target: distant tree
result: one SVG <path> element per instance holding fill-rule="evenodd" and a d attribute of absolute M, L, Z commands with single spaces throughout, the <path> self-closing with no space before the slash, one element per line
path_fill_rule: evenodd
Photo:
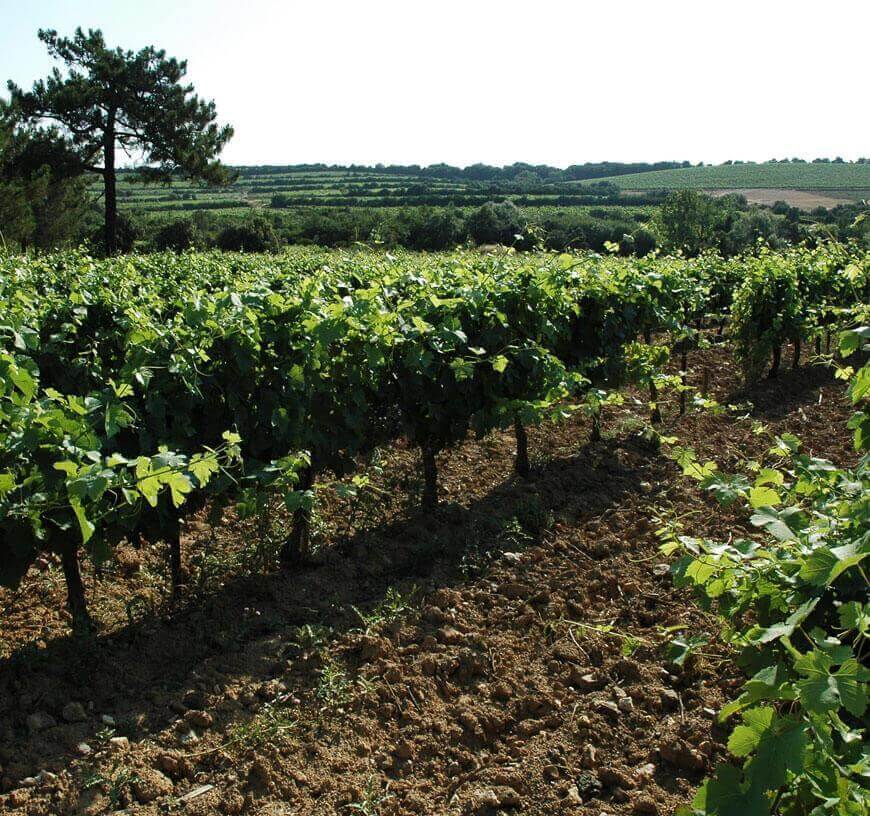
<path fill-rule="evenodd" d="M 405 237 L 400 243 L 411 248 L 427 250 L 440 250 L 454 248 L 465 240 L 465 224 L 460 212 L 454 208 L 427 208 L 423 210 L 417 209 L 406 209 L 399 215 Z"/>
<path fill-rule="evenodd" d="M 26 194 L 21 185 L 0 180 L 0 247 L 11 245 L 17 245 L 23 249 L 27 248 L 34 230 L 32 211 L 29 205 Z"/>
<path fill-rule="evenodd" d="M 191 219 L 177 219 L 163 225 L 154 236 L 154 243 L 156 248 L 161 251 L 170 250 L 178 252 L 194 247 L 201 243 L 200 231 Z"/>
<path fill-rule="evenodd" d="M 749 212 L 739 214 L 734 220 L 728 232 L 723 236 L 721 250 L 727 255 L 734 255 L 752 247 L 760 240 L 772 246 L 778 246 L 776 223 L 770 213 L 753 207 Z"/>
<path fill-rule="evenodd" d="M 116 252 L 127 253 L 132 251 L 137 240 L 142 239 L 144 232 L 144 226 L 133 210 L 117 214 L 115 229 L 115 244 Z M 94 228 L 88 238 L 91 245 L 105 251 L 105 230 L 104 226 Z"/>
<path fill-rule="evenodd" d="M 472 213 L 469 217 L 466 224 L 470 237 L 478 244 L 499 244 L 512 245 L 523 241 L 520 237 L 526 228 L 527 222 L 519 208 L 509 200 L 498 203 L 488 202 Z"/>
<path fill-rule="evenodd" d="M 89 206 L 84 183 L 70 163 L 66 152 L 51 133 L 32 132 L 22 128 L 15 130 L 7 122 L 0 125 L 0 231 L 6 240 L 18 244 L 23 250 L 31 246 L 46 250 L 56 248 L 79 238 Z"/>
<path fill-rule="evenodd" d="M 650 229 L 644 226 L 638 226 L 631 235 L 633 254 L 640 256 L 645 256 L 656 248 L 656 236 Z"/>
<path fill-rule="evenodd" d="M 75 157 L 78 173 L 95 173 L 103 178 L 105 214 L 104 237 L 106 253 L 113 254 L 117 249 L 116 153 L 119 148 L 143 163 L 136 176 L 140 181 L 167 181 L 175 176 L 212 182 L 225 182 L 229 174 L 216 158 L 233 133 L 230 126 L 218 127 L 214 103 L 199 100 L 191 85 L 179 84 L 186 73 L 186 62 L 166 57 L 165 52 L 150 45 L 137 52 L 107 48 L 101 30 L 89 30 L 86 35 L 79 27 L 72 38 L 60 38 L 54 30 L 40 30 L 38 35 L 52 57 L 63 61 L 67 67 L 66 77 L 56 67 L 50 77 L 36 82 L 28 93 L 9 80 L 11 103 L 9 113 L 17 123 L 38 127 L 55 126 L 69 156 Z"/>
<path fill-rule="evenodd" d="M 217 246 L 221 249 L 227 251 L 264 252 L 277 249 L 279 242 L 272 222 L 262 216 L 256 216 L 248 219 L 245 223 L 227 226 L 217 235 Z"/>
<path fill-rule="evenodd" d="M 748 206 L 748 200 L 744 194 L 734 192 L 723 195 L 719 197 L 711 202 L 720 209 L 733 210 L 745 210 Z"/>
<path fill-rule="evenodd" d="M 692 190 L 682 190 L 673 193 L 665 200 L 658 215 L 657 223 L 662 242 L 669 249 L 682 251 L 693 256 L 704 249 L 715 246 L 717 227 L 720 215 L 718 208 L 710 197 Z"/>

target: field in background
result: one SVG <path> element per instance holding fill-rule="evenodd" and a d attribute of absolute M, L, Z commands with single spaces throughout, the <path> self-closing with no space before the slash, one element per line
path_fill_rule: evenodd
<path fill-rule="evenodd" d="M 809 190 L 774 188 L 728 188 L 704 191 L 715 197 L 732 194 L 743 195 L 750 204 L 770 206 L 779 201 L 784 201 L 791 206 L 809 211 L 819 207 L 828 209 L 861 200 L 870 196 L 870 190 L 857 191 L 843 190 Z"/>
<path fill-rule="evenodd" d="M 748 163 L 661 170 L 608 177 L 600 180 L 609 182 L 626 191 L 693 189 L 715 192 L 737 192 L 745 195 L 750 201 L 767 204 L 777 200 L 785 200 L 794 205 L 809 208 L 820 206 L 830 207 L 849 201 L 857 201 L 870 196 L 870 164 L 844 163 L 795 163 L 781 164 L 773 163 L 757 164 Z M 589 183 L 583 180 L 574 184 L 581 187 Z M 804 195 L 809 191 L 817 192 L 817 197 Z M 763 195 L 762 190 L 772 191 Z"/>
<path fill-rule="evenodd" d="M 253 207 L 283 209 L 304 206 L 370 207 L 439 206 L 475 207 L 490 201 L 512 200 L 519 206 L 579 206 L 600 204 L 637 206 L 636 197 L 625 196 L 623 202 L 610 199 L 620 198 L 619 193 L 611 188 L 609 196 L 594 188 L 584 189 L 570 182 L 554 182 L 499 180 L 493 181 L 440 178 L 381 172 L 377 169 L 314 170 L 289 168 L 237 168 L 240 177 L 232 184 L 224 187 L 206 188 L 180 180 L 169 185 L 145 186 L 133 182 L 123 173 L 119 176 L 118 197 L 120 205 L 143 213 L 195 210 L 230 210 Z"/>
<path fill-rule="evenodd" d="M 744 164 L 663 169 L 580 181 L 537 180 L 532 173 L 513 179 L 473 179 L 409 173 L 383 168 L 240 167 L 238 179 L 230 186 L 207 188 L 180 180 L 169 185 L 145 186 L 132 182 L 128 173 L 119 175 L 118 196 L 121 207 L 150 218 L 205 210 L 217 215 L 237 216 L 252 209 L 283 211 L 306 207 L 367 208 L 454 206 L 461 209 L 476 208 L 487 202 L 510 200 L 522 208 L 567 207 L 587 214 L 594 207 L 600 217 L 645 220 L 667 191 L 696 188 L 717 195 L 740 193 L 751 203 L 770 205 L 780 200 L 808 211 L 820 206 L 829 208 L 870 197 L 870 164 L 844 163 L 804 164 Z"/>

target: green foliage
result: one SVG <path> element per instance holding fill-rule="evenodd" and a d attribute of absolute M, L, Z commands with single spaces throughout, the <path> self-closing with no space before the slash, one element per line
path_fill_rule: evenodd
<path fill-rule="evenodd" d="M 687 474 L 724 503 L 742 502 L 761 538 L 720 542 L 684 537 L 669 540 L 663 550 L 684 552 L 675 567 L 676 583 L 695 587 L 705 606 L 716 609 L 724 619 L 723 638 L 740 652 L 740 660 L 749 676 L 739 697 L 720 711 L 721 722 L 740 714 L 727 743 L 735 762 L 720 765 L 699 791 L 690 812 L 700 814 L 775 813 L 791 816 L 831 813 L 849 816 L 866 813 L 867 756 L 865 751 L 868 672 L 864 663 L 868 632 L 866 559 L 870 553 L 870 446 L 863 437 L 857 442 L 861 460 L 853 471 L 801 452 L 796 437 L 774 438 L 766 463 L 751 463 L 754 479 L 743 476 L 724 480 L 710 462 L 702 466 L 685 449 L 674 454 Z M 870 350 L 865 328 L 844 334 L 842 346 L 849 351 Z M 857 408 L 867 403 L 867 392 L 855 386 L 870 368 L 866 363 L 852 379 L 851 394 Z"/>
<path fill-rule="evenodd" d="M 744 276 L 735 294 L 731 311 L 735 351 L 744 368 L 748 381 L 758 377 L 767 359 L 774 357 L 772 375 L 776 373 L 779 351 L 784 343 L 842 325 L 850 319 L 849 308 L 870 299 L 870 269 L 865 256 L 860 253 L 853 257 L 837 245 L 825 244 L 813 249 L 797 248 L 779 254 L 763 248 L 756 257 L 747 258 Z"/>
<path fill-rule="evenodd" d="M 682 190 L 671 194 L 662 206 L 657 221 L 665 246 L 670 249 L 684 252 L 689 255 L 696 255 L 700 252 L 715 246 L 718 223 L 721 217 L 720 211 L 709 197 L 691 190 Z"/>
<path fill-rule="evenodd" d="M 194 248 L 200 244 L 201 240 L 200 232 L 195 223 L 189 219 L 179 219 L 168 223 L 158 230 L 154 238 L 155 248 L 159 251 L 182 251 Z"/>
<path fill-rule="evenodd" d="M 695 323 L 727 301 L 728 282 L 763 263 L 793 268 L 803 254 L 724 262 L 715 257 L 626 259 L 616 256 L 458 252 L 442 255 L 301 250 L 278 256 L 172 253 L 98 261 L 78 251 L 34 258 L 0 257 L 0 523 L 3 527 L 2 582 L 15 585 L 41 549 L 64 553 L 68 580 L 79 547 L 99 563 L 120 538 L 144 531 L 149 537 L 177 541 L 180 519 L 206 502 L 235 502 L 241 515 L 258 521 L 263 569 L 291 545 L 306 554 L 319 473 L 348 474 L 375 448 L 403 434 L 423 450 L 428 498 L 436 499 L 435 453 L 459 443 L 471 431 L 481 437 L 493 430 L 559 420 L 579 409 L 595 420 L 613 388 L 627 381 L 665 385 L 661 372 L 669 344 L 684 349 L 697 341 Z M 282 505 L 293 516 L 293 529 L 282 547 L 268 516 L 272 507 Z M 531 506 L 516 513 L 527 533 L 537 537 L 550 521 Z M 856 251 L 850 262 L 858 281 L 867 258 Z M 742 485 L 719 480 L 721 495 L 737 495 Z M 756 504 L 777 484 L 754 484 Z M 637 342 L 637 335 L 656 332 L 658 344 Z"/>

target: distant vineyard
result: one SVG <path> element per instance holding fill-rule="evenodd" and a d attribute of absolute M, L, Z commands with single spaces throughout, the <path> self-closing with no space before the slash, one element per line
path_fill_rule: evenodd
<path fill-rule="evenodd" d="M 790 163 L 738 164 L 681 168 L 609 177 L 601 180 L 613 183 L 623 190 L 690 189 L 706 190 L 752 188 L 789 188 L 809 190 L 843 190 L 863 192 L 870 195 L 870 164 L 833 163 Z M 577 182 L 578 187 L 589 182 Z"/>
<path fill-rule="evenodd" d="M 513 200 L 518 206 L 575 206 L 627 204 L 633 206 L 645 202 L 623 197 L 616 188 L 609 185 L 581 188 L 564 180 L 516 179 L 425 178 L 418 175 L 379 172 L 373 169 L 358 170 L 261 172 L 256 168 L 239 168 L 239 178 L 229 186 L 209 189 L 180 179 L 164 186 L 144 186 L 131 182 L 129 174 L 120 173 L 118 192 L 120 205 L 142 212 L 164 212 L 206 209 L 217 210 L 254 206 L 282 209 L 290 207 L 375 207 L 442 206 L 475 207 L 490 201 Z"/>

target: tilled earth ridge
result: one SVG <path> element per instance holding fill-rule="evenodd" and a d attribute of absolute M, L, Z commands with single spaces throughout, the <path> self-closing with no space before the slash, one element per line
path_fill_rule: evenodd
<path fill-rule="evenodd" d="M 384 453 L 374 490 L 353 502 L 326 491 L 317 527 L 323 545 L 315 565 L 294 575 L 264 572 L 249 554 L 262 531 L 231 516 L 195 519 L 185 540 L 187 594 L 169 606 L 161 547 L 123 548 L 104 581 L 88 572 L 89 599 L 103 634 L 85 644 L 65 638 L 60 573 L 51 558 L 37 565 L 17 593 L 1 592 L 0 811 L 18 814 L 94 813 L 287 814 L 669 814 L 686 801 L 723 751 L 727 732 L 714 724 L 714 711 L 735 694 L 742 677 L 716 642 L 717 622 L 700 611 L 690 594 L 673 589 L 654 535 L 662 520 L 680 518 L 690 534 L 752 535 L 740 514 L 721 510 L 639 434 L 646 405 L 630 392 L 624 405 L 607 411 L 602 442 L 588 443 L 588 423 L 580 418 L 529 430 L 534 473 L 528 483 L 510 476 L 515 443 L 509 432 L 466 443 L 439 459 L 443 504 L 435 513 L 420 513 L 406 497 L 419 488 L 416 453 L 399 444 Z M 743 392 L 728 352 L 717 348 L 693 355 L 690 382 L 699 383 L 708 368 L 713 396 L 732 403 L 752 401 L 752 418 L 799 435 L 812 453 L 852 463 L 843 388 L 823 369 L 801 369 Z M 671 403 L 665 406 L 665 431 L 727 469 L 768 446 L 744 418 L 691 413 L 680 419 Z M 664 648 L 677 629 L 682 637 L 705 633 L 711 642 L 679 668 L 668 662 Z"/>

